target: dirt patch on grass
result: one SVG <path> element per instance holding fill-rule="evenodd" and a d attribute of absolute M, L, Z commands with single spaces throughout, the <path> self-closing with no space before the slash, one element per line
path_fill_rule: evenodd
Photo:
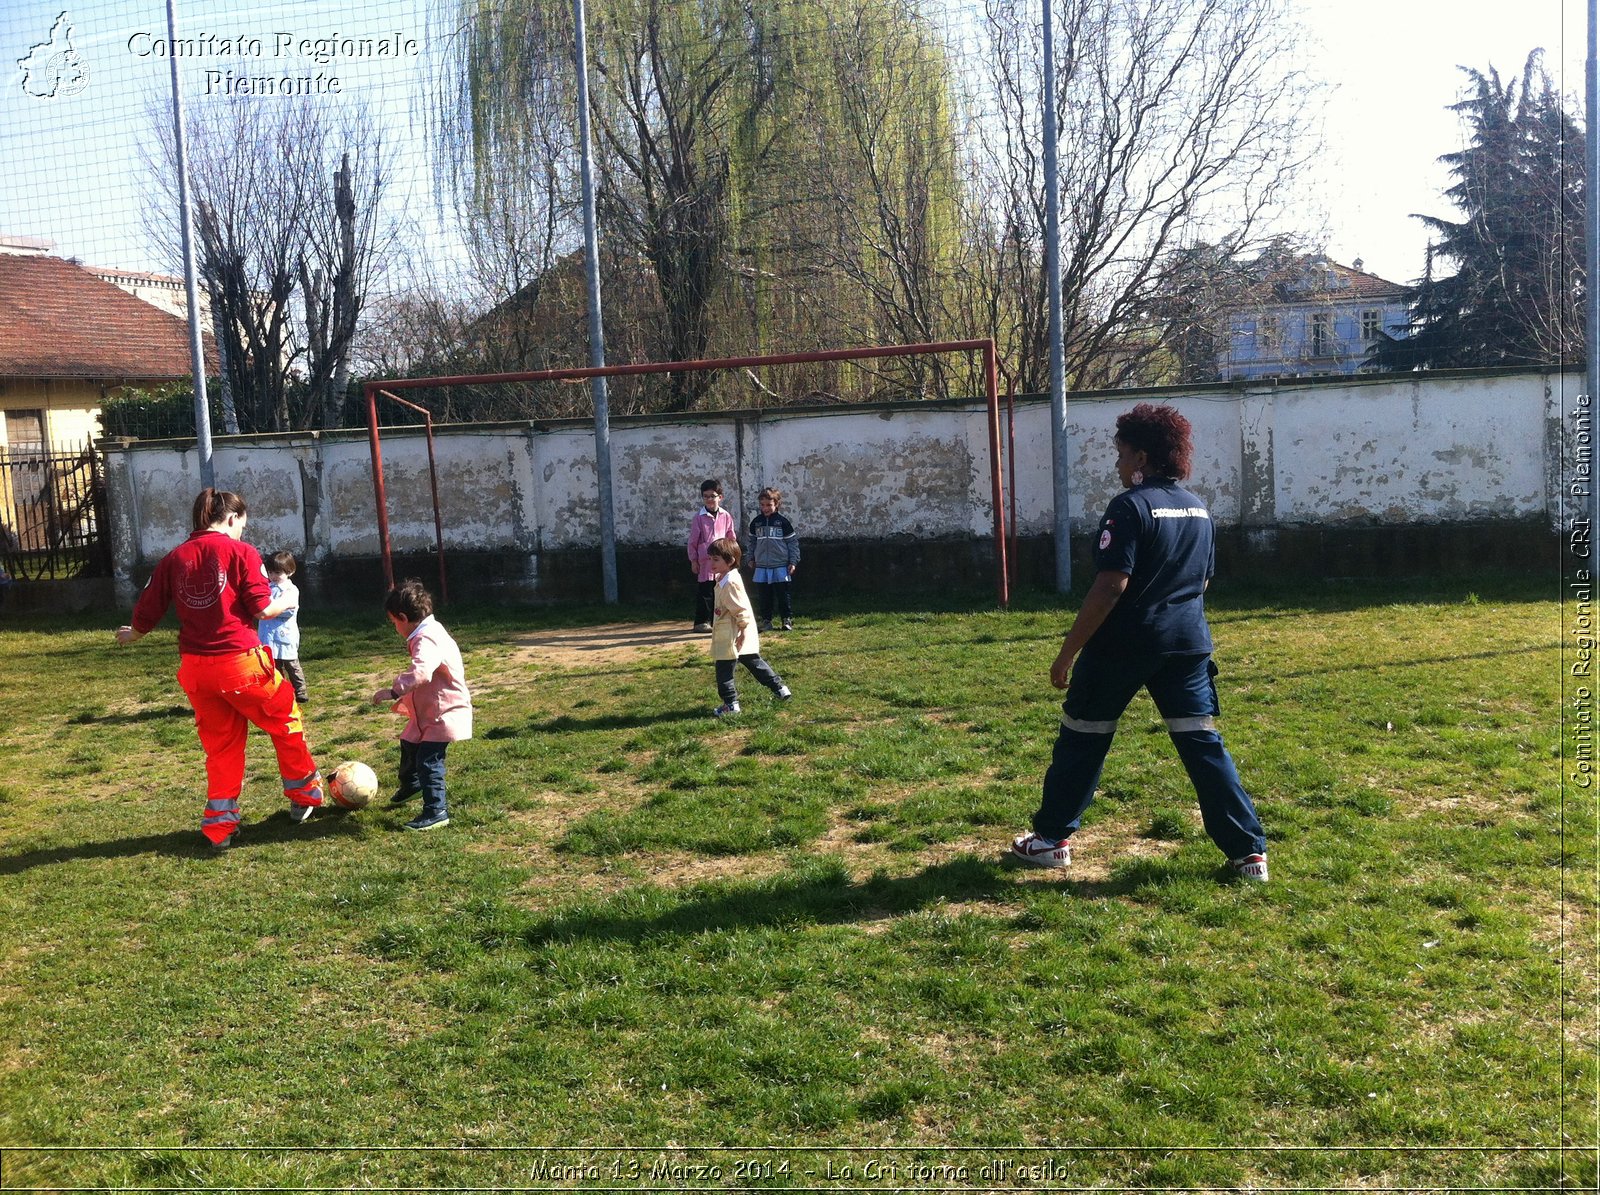
<path fill-rule="evenodd" d="M 615 624 L 534 631 L 512 638 L 513 659 L 561 667 L 571 667 L 632 662 L 651 655 L 687 646 L 704 646 L 708 640 L 708 635 L 696 632 L 681 622 Z"/>

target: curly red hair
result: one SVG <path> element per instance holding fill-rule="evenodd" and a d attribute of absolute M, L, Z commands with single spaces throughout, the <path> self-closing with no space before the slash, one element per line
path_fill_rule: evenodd
<path fill-rule="evenodd" d="M 1190 475 L 1192 452 L 1191 423 L 1173 407 L 1140 403 L 1116 420 L 1116 439 L 1131 448 L 1146 453 L 1149 475 L 1177 480 L 1185 479 Z"/>

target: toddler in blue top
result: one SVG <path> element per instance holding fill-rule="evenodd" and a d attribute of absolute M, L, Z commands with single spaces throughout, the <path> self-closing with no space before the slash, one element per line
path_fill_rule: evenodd
<path fill-rule="evenodd" d="M 299 590 L 291 579 L 297 568 L 296 559 L 290 551 L 278 551 L 269 557 L 265 563 L 273 605 L 287 600 L 289 607 L 286 612 L 275 618 L 259 620 L 258 627 L 260 642 L 271 648 L 279 672 L 291 685 L 298 702 L 305 702 L 308 696 L 305 677 L 299 662 L 300 628 L 298 623 Z"/>

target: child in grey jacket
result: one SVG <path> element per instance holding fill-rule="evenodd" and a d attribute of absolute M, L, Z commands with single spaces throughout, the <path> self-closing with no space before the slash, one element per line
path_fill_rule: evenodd
<path fill-rule="evenodd" d="M 793 630 L 790 580 L 800 559 L 798 538 L 792 523 L 778 511 L 782 498 L 781 491 L 774 487 L 765 487 L 758 495 L 759 513 L 750 522 L 752 580 L 759 608 L 758 630 L 772 631 L 775 604 L 783 630 Z"/>

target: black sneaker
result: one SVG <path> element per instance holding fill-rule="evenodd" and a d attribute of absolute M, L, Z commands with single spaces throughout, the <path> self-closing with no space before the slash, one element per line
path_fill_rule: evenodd
<path fill-rule="evenodd" d="M 425 831 L 441 828 L 449 825 L 450 820 L 447 813 L 440 813 L 432 815 L 422 815 L 406 823 L 404 828 L 409 831 Z"/>
<path fill-rule="evenodd" d="M 396 790 L 389 800 L 389 805 L 396 806 L 406 803 L 420 794 L 421 790 L 417 788 L 402 788 Z"/>
<path fill-rule="evenodd" d="M 794 624 L 792 619 L 784 619 L 781 625 L 783 631 L 792 631 L 794 628 Z"/>

